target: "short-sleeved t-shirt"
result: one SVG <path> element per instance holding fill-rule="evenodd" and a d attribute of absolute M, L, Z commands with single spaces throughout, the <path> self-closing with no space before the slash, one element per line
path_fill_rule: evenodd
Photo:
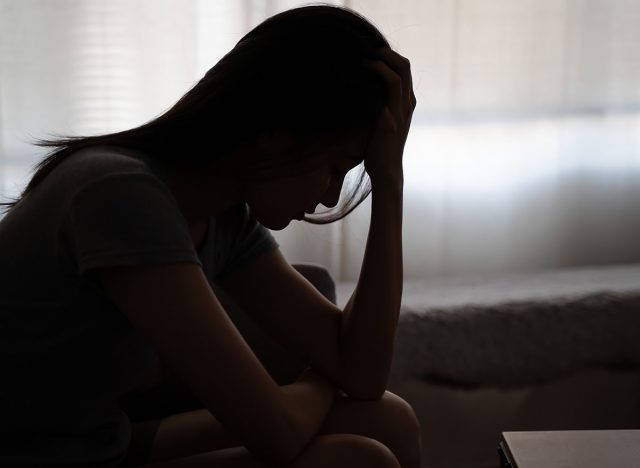
<path fill-rule="evenodd" d="M 154 350 L 109 301 L 88 273 L 97 267 L 183 263 L 200 264 L 212 284 L 256 255 L 278 246 L 271 234 L 252 217 L 246 204 L 235 205 L 221 215 L 210 218 L 205 240 L 196 251 L 186 223 L 171 192 L 145 155 L 116 147 L 92 147 L 72 154 L 50 173 L 35 190 L 26 197 L 0 221 L 0 367 L 2 374 L 0 386 L 0 466 L 25 467 L 115 467 L 124 459 L 130 441 L 131 423 L 117 402 L 126 393 L 153 385 L 159 377 L 160 361 Z"/>

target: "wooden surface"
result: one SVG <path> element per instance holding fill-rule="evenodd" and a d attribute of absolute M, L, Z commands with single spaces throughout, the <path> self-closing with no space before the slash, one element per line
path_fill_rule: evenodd
<path fill-rule="evenodd" d="M 640 430 L 587 430 L 583 431 L 543 431 L 521 432 L 502 432 L 502 446 L 506 445 L 514 468 L 595 468 L 618 467 L 640 467 Z"/>

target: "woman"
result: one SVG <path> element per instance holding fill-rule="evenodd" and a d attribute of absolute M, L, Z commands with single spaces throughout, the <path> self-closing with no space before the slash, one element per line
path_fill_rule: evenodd
<path fill-rule="evenodd" d="M 408 60 L 393 52 L 378 30 L 352 10 L 328 6 L 309 6 L 280 13 L 254 28 L 171 109 L 145 125 L 115 134 L 42 141 L 53 150 L 42 162 L 19 199 L 14 201 L 0 224 L 1 334 L 0 362 L 5 380 L 0 397 L 2 428 L 1 466 L 147 466 L 157 468 L 206 466 L 235 467 L 288 466 L 304 468 L 327 466 L 418 467 L 420 458 L 419 425 L 408 403 L 386 391 L 402 287 L 402 153 L 415 103 Z M 371 226 L 358 287 L 343 311 L 327 300 L 286 262 L 267 229 L 284 229 L 293 218 L 322 224 L 342 218 L 372 192 Z M 309 366 L 292 384 L 279 386 L 270 376 L 229 319 L 210 286 L 216 281 L 257 323 Z M 118 404 L 125 394 L 157 384 L 161 362 L 167 364 L 204 408 L 133 424 Z M 346 173 L 362 162 L 371 182 L 368 188 L 363 176 L 342 211 L 325 218 L 312 216 L 318 204 L 336 207 Z"/>

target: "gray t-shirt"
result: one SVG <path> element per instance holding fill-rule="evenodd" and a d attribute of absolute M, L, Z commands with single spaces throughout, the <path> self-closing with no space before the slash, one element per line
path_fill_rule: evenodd
<path fill-rule="evenodd" d="M 143 155 L 117 147 L 95 147 L 79 151 L 60 164 L 39 186 L 0 221 L 0 466 L 23 467 L 116 467 L 126 455 L 131 433 L 130 421 L 118 405 L 118 400 L 127 392 L 152 386 L 159 378 L 160 364 L 157 354 L 121 313 L 106 298 L 89 273 L 92 269 L 109 266 L 177 263 L 182 262 L 200 264 L 212 284 L 254 256 L 278 246 L 270 233 L 251 216 L 246 203 L 236 206 L 210 221 L 204 243 L 195 250 L 185 221 L 172 194 Z"/>

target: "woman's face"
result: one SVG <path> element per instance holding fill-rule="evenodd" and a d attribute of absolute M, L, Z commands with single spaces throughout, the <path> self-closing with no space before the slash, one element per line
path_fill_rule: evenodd
<path fill-rule="evenodd" d="M 363 160 L 369 136 L 368 132 L 362 132 L 318 150 L 300 149 L 308 153 L 297 162 L 284 167 L 272 177 L 266 177 L 262 180 L 256 180 L 245 185 L 245 198 L 253 215 L 264 226 L 273 230 L 282 230 L 294 219 L 302 220 L 305 214 L 314 213 L 317 205 L 321 204 L 328 208 L 334 207 L 338 202 L 346 174 Z"/>

